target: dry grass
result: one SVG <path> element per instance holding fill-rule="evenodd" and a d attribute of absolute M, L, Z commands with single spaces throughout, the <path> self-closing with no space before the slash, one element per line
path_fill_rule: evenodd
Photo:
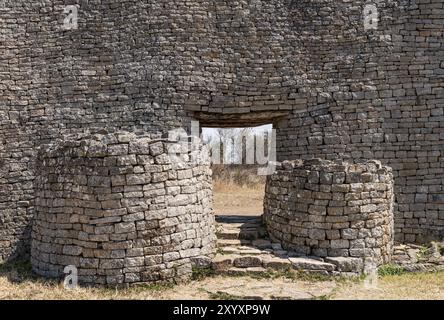
<path fill-rule="evenodd" d="M 72 290 L 68 290 L 64 288 L 63 283 L 55 280 L 45 280 L 34 275 L 31 271 L 29 262 L 20 260 L 0 265 L 0 300 L 103 300 L 129 300 L 133 299 L 146 300 L 169 298 L 162 295 L 170 290 L 171 294 L 175 292 L 172 285 L 143 285 L 126 288 L 83 287 Z M 174 299 L 174 295 L 170 296 Z"/>
<path fill-rule="evenodd" d="M 228 215 L 232 214 L 237 215 L 261 215 L 263 212 L 264 185 L 259 185 L 252 187 L 244 186 L 244 187 L 233 184 L 227 184 L 216 181 L 214 183 L 214 210 L 216 214 L 223 214 Z"/>
<path fill-rule="evenodd" d="M 435 273 L 407 273 L 400 275 L 379 277 L 376 287 L 372 288 L 368 288 L 362 283 L 351 284 L 347 283 L 340 285 L 333 297 L 334 299 L 353 300 L 371 299 L 372 300 L 444 300 L 444 272 L 439 272 Z"/>
<path fill-rule="evenodd" d="M 239 215 L 261 215 L 263 212 L 263 201 L 265 190 L 265 178 L 257 175 L 257 167 L 247 167 L 247 168 L 232 166 L 213 166 L 214 205 L 214 210 L 216 214 L 223 214 L 228 215 L 232 214 Z"/>
<path fill-rule="evenodd" d="M 367 288 L 363 281 L 347 280 L 319 279 L 315 280 L 294 278 L 285 278 L 281 276 L 269 278 L 253 277 L 235 277 L 217 276 L 209 277 L 187 283 L 174 286 L 170 285 L 142 285 L 125 288 L 80 288 L 73 290 L 66 290 L 60 282 L 44 280 L 33 276 L 29 269 L 29 263 L 20 262 L 12 264 L 0 265 L 0 300 L 10 299 L 23 300 L 172 300 L 186 299 L 195 300 L 221 299 L 214 293 L 236 284 L 242 284 L 245 292 L 249 288 L 278 287 L 285 283 L 289 289 L 308 293 L 328 299 L 344 299 L 348 300 L 369 299 L 379 300 L 384 299 L 423 299 L 440 300 L 444 299 L 444 272 L 434 273 L 403 274 L 395 276 L 384 276 L 379 278 L 376 288 Z"/>
<path fill-rule="evenodd" d="M 265 185 L 266 177 L 264 176 L 260 176 L 257 174 L 259 166 L 249 165 L 212 165 L 213 176 L 213 180 L 221 184 L 224 184 L 230 186 L 234 185 L 237 186 L 251 188 L 255 189 L 259 186 Z"/>

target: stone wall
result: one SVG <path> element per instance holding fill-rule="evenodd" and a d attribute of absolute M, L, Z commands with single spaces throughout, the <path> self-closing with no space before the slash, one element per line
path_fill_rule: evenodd
<path fill-rule="evenodd" d="M 180 280 L 190 276 L 193 263 L 207 259 L 214 253 L 215 243 L 214 218 L 212 214 L 212 192 L 211 171 L 207 162 L 172 162 L 168 149 L 174 147 L 185 157 L 190 156 L 187 151 L 179 148 L 172 142 L 141 137 L 125 133 L 97 135 L 76 140 L 66 139 L 44 147 L 40 151 L 38 165 L 38 175 L 35 182 L 36 194 L 36 213 L 32 234 L 32 267 L 37 274 L 47 277 L 62 277 L 65 266 L 72 265 L 78 268 L 79 281 L 85 283 L 110 284 Z"/>
<path fill-rule="evenodd" d="M 316 1 L 322 10 L 312 10 L 312 4 L 307 1 L 297 1 L 303 11 L 313 21 L 305 26 L 304 47 L 309 47 L 313 63 L 307 65 L 309 78 L 317 77 L 304 96 L 307 106 L 306 112 L 292 111 L 291 115 L 277 124 L 278 160 L 319 158 L 330 159 L 376 159 L 393 168 L 396 198 L 395 217 L 396 240 L 402 242 L 423 242 L 444 236 L 443 194 L 444 176 L 444 116 L 443 112 L 444 50 L 444 3 L 440 0 L 411 0 L 407 1 L 384 1 L 377 4 L 380 15 L 378 30 L 362 31 L 359 2 L 354 2 L 355 6 L 338 2 L 333 6 L 331 1 Z M 339 23 L 333 28 L 327 28 L 323 16 L 329 16 Z"/>
<path fill-rule="evenodd" d="M 380 18 L 377 30 L 365 30 L 363 12 L 366 0 L 251 0 L 157 0 L 143 1 L 53 0 L 49 1 L 3 0 L 0 11 L 0 261 L 27 250 L 33 211 L 36 147 L 70 134 L 95 133 L 106 127 L 109 131 L 143 131 L 159 137 L 172 128 L 188 128 L 192 119 L 202 120 L 202 125 L 221 126 L 246 126 L 273 122 L 277 130 L 277 153 L 279 161 L 303 158 L 348 159 L 379 159 L 394 169 L 396 201 L 396 240 L 419 242 L 444 235 L 443 196 L 443 124 L 443 2 L 439 0 L 384 0 L 377 3 Z M 64 30 L 65 6 L 79 5 L 78 29 Z"/>
<path fill-rule="evenodd" d="M 394 52 L 384 60 L 384 68 L 389 76 L 378 88 L 379 97 L 384 100 L 379 112 L 383 118 L 384 141 L 381 145 L 381 151 L 376 152 L 374 156 L 393 168 L 395 180 L 395 189 L 397 206 L 395 238 L 401 242 L 423 242 L 444 237 L 444 40 L 444 2 L 440 0 L 416 0 L 407 2 L 406 9 L 398 17 L 392 28 Z"/>
<path fill-rule="evenodd" d="M 303 255 L 310 255 L 322 257 L 349 257 L 360 258 L 367 264 L 373 263 L 378 265 L 390 262 L 393 249 L 393 176 L 390 168 L 384 167 L 377 161 L 370 161 L 364 164 L 351 164 L 314 159 L 303 161 L 286 161 L 278 165 L 276 173 L 268 177 L 264 207 L 264 220 L 271 238 L 282 243 L 284 248 Z"/>
<path fill-rule="evenodd" d="M 34 192 L 33 188 L 35 153 L 33 137 L 36 137 L 34 121 L 39 114 L 36 110 L 39 102 L 38 93 L 39 81 L 32 83 L 33 76 L 31 59 L 33 55 L 30 49 L 28 33 L 28 27 L 31 22 L 29 15 L 29 9 L 33 6 L 31 2 L 8 1 L 0 2 L 0 262 L 16 257 L 21 254 L 29 252 L 30 223 L 33 215 L 33 204 Z"/>

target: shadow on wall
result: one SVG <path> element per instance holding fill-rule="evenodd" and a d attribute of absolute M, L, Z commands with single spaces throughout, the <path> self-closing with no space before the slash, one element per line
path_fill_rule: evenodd
<path fill-rule="evenodd" d="M 16 236 L 14 235 L 4 238 L 0 239 L 0 248 L 1 252 L 0 259 L 0 263 L 10 263 L 19 260 L 24 260 L 28 261 L 30 257 L 30 236 L 32 228 L 32 221 L 28 221 L 26 226 L 23 229 L 22 224 L 19 229 L 20 233 Z"/>

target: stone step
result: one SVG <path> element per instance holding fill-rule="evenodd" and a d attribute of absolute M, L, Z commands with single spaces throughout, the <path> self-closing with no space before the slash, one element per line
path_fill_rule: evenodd
<path fill-rule="evenodd" d="M 251 242 L 251 245 L 254 247 L 262 250 L 267 249 L 272 249 L 272 244 L 270 240 L 266 239 L 256 239 Z"/>
<path fill-rule="evenodd" d="M 216 235 L 218 239 L 234 240 L 239 239 L 239 230 L 231 230 L 223 229 L 219 229 L 216 231 Z"/>
<path fill-rule="evenodd" d="M 288 258 L 282 258 L 273 256 L 269 255 L 271 256 L 263 256 L 262 259 L 262 264 L 264 268 L 276 270 L 287 270 L 292 268 L 292 264 Z"/>
<path fill-rule="evenodd" d="M 296 253 L 287 251 L 283 249 L 280 243 L 273 242 L 269 239 L 266 231 L 259 218 L 255 217 L 219 216 L 218 218 L 217 233 L 219 253 L 213 260 L 212 267 L 217 273 L 228 272 L 235 274 L 265 270 L 269 269 L 276 270 L 286 270 L 290 269 L 312 273 L 316 273 L 328 275 L 335 275 L 341 273 L 350 273 L 359 272 L 363 268 L 361 259 L 348 257 L 329 258 L 307 257 L 300 257 Z"/>
<path fill-rule="evenodd" d="M 267 269 L 262 267 L 254 267 L 242 268 L 232 267 L 222 272 L 222 274 L 230 275 L 232 276 L 236 276 L 250 274 L 258 274 L 258 275 L 267 273 Z"/>
<path fill-rule="evenodd" d="M 232 268 L 241 269 L 256 268 L 260 268 L 278 270 L 286 270 L 291 269 L 299 271 L 318 272 L 328 274 L 332 274 L 337 268 L 337 264 L 326 262 L 321 259 L 306 257 L 294 257 L 290 258 L 286 257 L 278 257 L 266 254 L 256 255 L 226 254 L 228 255 L 218 255 L 213 259 L 212 268 L 217 272 L 224 272 Z"/>
<path fill-rule="evenodd" d="M 233 239 L 244 240 L 255 240 L 260 238 L 261 233 L 257 230 L 251 229 L 253 230 L 225 229 L 221 229 L 217 230 L 216 235 L 218 239 L 228 239 L 235 240 Z"/>
<path fill-rule="evenodd" d="M 216 272 L 222 272 L 227 270 L 233 266 L 233 260 L 239 256 L 234 255 L 230 255 L 226 254 L 227 255 L 223 255 L 217 254 L 213 259 L 211 267 Z"/>
<path fill-rule="evenodd" d="M 229 272 L 249 272 L 253 269 L 260 270 L 266 270 L 270 269 L 279 271 L 293 269 L 291 270 L 328 275 L 345 275 L 349 274 L 354 276 L 362 272 L 362 260 L 358 258 L 346 257 L 326 257 L 325 259 L 316 257 L 279 257 L 272 254 L 263 253 L 261 254 L 219 254 L 212 260 L 211 267 L 217 273 L 223 273 L 232 270 Z"/>
<path fill-rule="evenodd" d="M 303 271 L 309 270 L 310 271 L 321 271 L 332 272 L 334 271 L 336 267 L 334 264 L 325 262 L 316 259 L 303 257 L 297 257 L 293 258 L 289 258 L 290 263 L 291 262 L 293 269 Z"/>
<path fill-rule="evenodd" d="M 225 271 L 233 267 L 240 268 L 258 267 L 262 267 L 262 258 L 259 256 L 252 256 L 230 255 L 218 255 L 213 259 L 212 266 L 213 270 L 217 271 Z"/>
<path fill-rule="evenodd" d="M 246 255 L 259 255 L 267 253 L 261 250 L 250 247 L 247 249 L 239 249 L 242 247 L 223 247 L 219 249 L 223 254 L 227 254 Z"/>
<path fill-rule="evenodd" d="M 235 216 L 223 215 L 216 215 L 215 219 L 217 223 L 227 223 L 225 224 L 240 223 L 240 224 L 249 223 L 262 224 L 262 218 L 257 216 L 239 216 L 233 215 Z"/>
<path fill-rule="evenodd" d="M 229 239 L 218 239 L 217 242 L 217 244 L 219 248 L 228 247 L 237 247 L 247 245 L 252 245 L 252 242 L 249 240 L 230 239 Z M 257 241 L 256 239 L 255 241 Z"/>
<path fill-rule="evenodd" d="M 269 253 L 264 250 L 260 250 L 256 248 L 252 247 L 238 247 L 237 250 L 238 254 L 243 255 L 256 255 L 254 256 L 267 254 Z"/>
<path fill-rule="evenodd" d="M 259 223 L 218 223 L 217 225 L 222 228 L 231 229 L 257 229 L 263 227 L 263 224 Z"/>

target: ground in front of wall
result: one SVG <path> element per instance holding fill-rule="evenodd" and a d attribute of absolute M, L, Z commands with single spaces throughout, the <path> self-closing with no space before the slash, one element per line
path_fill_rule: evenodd
<path fill-rule="evenodd" d="M 414 273 L 406 273 L 393 269 L 385 269 L 385 274 L 369 281 L 365 279 L 354 279 L 332 278 L 323 276 L 283 273 L 272 273 L 259 275 L 225 276 L 205 275 L 200 273 L 194 274 L 195 280 L 188 283 L 175 285 L 138 285 L 123 289 L 109 288 L 80 288 L 72 290 L 64 289 L 63 285 L 54 281 L 49 281 L 34 277 L 30 272 L 29 264 L 23 263 L 0 265 L 0 299 L 22 299 L 26 300 L 37 299 L 89 299 L 93 300 L 124 299 L 139 299 L 143 300 L 162 299 L 170 300 L 181 299 L 201 300 L 216 299 L 286 299 L 290 300 L 331 299 L 444 299 L 444 272 Z"/>
<path fill-rule="evenodd" d="M 261 184 L 250 187 L 242 187 L 238 185 L 218 182 L 214 183 L 214 210 L 217 215 L 235 215 L 258 216 L 262 215 L 263 211 L 263 203 L 265 191 L 265 186 Z"/>

